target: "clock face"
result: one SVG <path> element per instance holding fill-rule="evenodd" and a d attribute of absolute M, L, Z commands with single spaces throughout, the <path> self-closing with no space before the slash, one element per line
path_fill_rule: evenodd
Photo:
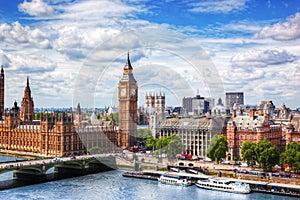
<path fill-rule="evenodd" d="M 131 90 L 131 94 L 133 97 L 136 93 L 136 90 L 134 89 Z"/>
<path fill-rule="evenodd" d="M 124 88 L 122 88 L 120 94 L 121 92 L 121 96 L 125 96 L 126 94 L 126 89 Z"/>

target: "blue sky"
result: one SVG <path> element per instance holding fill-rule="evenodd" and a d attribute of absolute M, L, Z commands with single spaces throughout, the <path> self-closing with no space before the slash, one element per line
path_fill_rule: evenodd
<path fill-rule="evenodd" d="M 36 107 L 67 107 L 76 106 L 79 101 L 83 107 L 103 107 L 107 105 L 117 105 L 117 87 L 126 58 L 126 53 L 130 52 L 134 73 L 139 85 L 139 104 L 143 106 L 146 93 L 165 92 L 167 105 L 179 106 L 183 97 L 197 95 L 224 99 L 224 93 L 230 91 L 241 91 L 245 93 L 245 104 L 257 104 L 262 100 L 272 100 L 278 108 L 284 103 L 290 108 L 299 108 L 300 64 L 300 1 L 280 0 L 261 1 L 257 0 L 208 0 L 196 1 L 190 0 L 174 1 L 126 0 L 11 0 L 0 2 L 0 64 L 4 65 L 6 78 L 6 91 L 5 106 L 10 107 L 15 100 L 21 101 L 26 81 L 26 75 L 30 77 L 32 93 Z"/>

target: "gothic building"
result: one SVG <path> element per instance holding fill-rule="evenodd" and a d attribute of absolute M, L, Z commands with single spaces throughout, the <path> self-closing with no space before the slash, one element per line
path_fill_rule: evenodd
<path fill-rule="evenodd" d="M 152 93 L 148 92 L 150 93 L 146 93 L 146 98 L 145 96 L 146 102 L 146 110 L 151 114 L 155 113 L 160 114 L 164 112 L 165 112 L 165 94 L 160 92 L 155 94 L 156 93 Z"/>
<path fill-rule="evenodd" d="M 21 110 L 15 101 L 14 106 L 6 111 L 4 109 L 4 71 L 2 66 L 1 72 L 0 91 L 0 111 L 3 117 L 0 121 L 0 149 L 8 152 L 13 151 L 25 152 L 41 156 L 65 156 L 79 154 L 85 154 L 90 149 L 94 147 L 99 147 L 102 152 L 110 152 L 115 151 L 119 148 L 125 149 L 133 145 L 136 139 L 137 133 L 137 112 L 138 86 L 132 72 L 133 71 L 128 54 L 127 61 L 123 71 L 123 76 L 119 83 L 119 128 L 113 119 L 109 121 L 103 120 L 98 123 L 83 124 L 82 113 L 79 103 L 75 114 L 75 118 L 73 113 L 58 112 L 34 113 L 34 104 L 29 83 L 29 77 L 27 80 L 22 101 Z M 35 113 L 37 117 L 34 121 Z"/>
<path fill-rule="evenodd" d="M 24 92 L 24 98 L 23 96 L 21 107 L 22 105 L 21 114 L 21 120 L 24 122 L 32 122 L 34 118 L 34 105 L 33 98 L 31 96 L 31 90 L 29 84 L 29 77 L 27 77 L 27 81 L 26 86 Z"/>
<path fill-rule="evenodd" d="M 124 67 L 123 72 L 123 76 L 119 82 L 118 89 L 119 111 L 119 125 L 120 137 L 118 143 L 121 144 L 121 148 L 123 149 L 134 145 L 137 135 L 138 108 L 137 104 L 138 100 L 138 86 L 133 74 L 133 69 L 130 60 L 128 51 L 127 61 Z"/>
<path fill-rule="evenodd" d="M 12 151 L 25 152 L 42 156 L 63 156 L 86 153 L 86 150 L 78 135 L 74 130 L 73 116 L 72 113 L 38 113 L 40 119 L 33 122 L 34 116 L 34 105 L 29 84 L 29 80 L 27 77 L 27 83 L 24 92 L 24 96 L 22 102 L 22 106 L 21 111 L 16 102 L 15 102 L 13 107 L 3 114 L 3 118 L 0 122 L 0 149 L 4 150 L 8 152 Z M 2 74 L 4 78 L 4 72 L 2 67 Z M 1 82 L 2 85 L 5 82 Z"/>

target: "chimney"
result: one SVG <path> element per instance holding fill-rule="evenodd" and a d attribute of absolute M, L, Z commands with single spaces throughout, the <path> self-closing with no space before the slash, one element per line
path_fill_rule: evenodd
<path fill-rule="evenodd" d="M 236 112 L 235 108 L 232 112 L 232 118 L 235 118 L 236 116 Z"/>
<path fill-rule="evenodd" d="M 250 119 L 254 120 L 252 119 L 254 119 L 255 109 L 250 109 Z"/>

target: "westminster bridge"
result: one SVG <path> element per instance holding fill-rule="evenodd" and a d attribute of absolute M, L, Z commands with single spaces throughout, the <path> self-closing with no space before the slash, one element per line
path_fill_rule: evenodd
<path fill-rule="evenodd" d="M 36 183 L 40 183 L 50 181 L 79 176 L 101 172 L 117 169 L 116 159 L 114 155 L 106 154 L 99 154 L 95 155 L 88 155 L 72 157 L 66 157 L 50 159 L 28 160 L 19 160 L 2 163 L 0 163 L 0 174 L 13 171 L 13 176 L 11 180 L 4 181 L 0 181 L 0 190 L 15 187 Z"/>

